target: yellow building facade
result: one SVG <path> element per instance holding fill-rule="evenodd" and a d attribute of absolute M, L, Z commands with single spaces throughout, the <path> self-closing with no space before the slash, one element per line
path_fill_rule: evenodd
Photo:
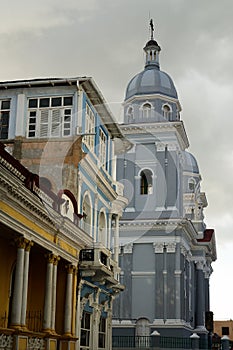
<path fill-rule="evenodd" d="M 36 79 L 18 81 L 0 82 L 0 174 L 0 283 L 0 349 L 15 350 L 37 349 L 52 350 L 111 350 L 112 308 L 113 298 L 124 288 L 119 282 L 120 270 L 118 266 L 119 244 L 119 219 L 128 200 L 123 196 L 123 185 L 116 181 L 116 154 L 129 148 L 130 144 L 124 137 L 114 119 L 101 93 L 92 78 L 72 78 Z"/>
<path fill-rule="evenodd" d="M 222 337 L 225 335 L 227 335 L 232 342 L 233 340 L 233 320 L 229 319 L 231 320 L 219 320 L 214 321 L 214 333 L 221 337 Z"/>

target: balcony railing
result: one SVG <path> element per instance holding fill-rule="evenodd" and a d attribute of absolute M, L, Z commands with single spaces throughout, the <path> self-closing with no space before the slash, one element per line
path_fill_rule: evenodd
<path fill-rule="evenodd" d="M 41 332 L 42 330 L 43 315 L 41 310 L 28 310 L 26 314 L 26 325 L 28 329 L 29 330 L 33 332 Z M 4 313 L 0 315 L 0 328 L 9 328 L 8 321 L 8 316 L 6 310 Z"/>
<path fill-rule="evenodd" d="M 155 336 L 112 336 L 112 346 L 113 350 L 116 349 L 153 349 L 157 348 L 162 349 L 175 349 L 184 350 L 192 349 L 192 339 L 188 337 L 189 338 L 181 337 L 173 337 Z M 201 340 L 200 338 L 199 349 L 208 349 L 208 344 L 207 340 Z"/>

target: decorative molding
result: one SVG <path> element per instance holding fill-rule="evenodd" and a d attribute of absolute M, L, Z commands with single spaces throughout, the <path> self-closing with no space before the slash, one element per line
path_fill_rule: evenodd
<path fill-rule="evenodd" d="M 0 334 L 0 349 L 8 350 L 12 350 L 13 348 L 13 336 L 4 334 Z"/>
<path fill-rule="evenodd" d="M 41 350 L 45 349 L 45 343 L 43 339 L 35 337 L 31 338 L 28 338 L 28 344 L 27 349 L 30 350 Z"/>
<path fill-rule="evenodd" d="M 166 144 L 161 142 L 156 142 L 156 146 L 157 152 L 165 151 Z"/>
<path fill-rule="evenodd" d="M 177 145 L 178 144 L 172 143 L 168 143 L 167 146 L 168 151 L 177 151 L 179 149 Z"/>
<path fill-rule="evenodd" d="M 176 242 L 169 242 L 167 243 L 166 244 L 166 249 L 167 253 L 175 253 L 176 249 Z"/>
<path fill-rule="evenodd" d="M 133 243 L 130 243 L 123 246 L 123 253 L 126 254 L 132 254 L 133 250 Z"/>
<path fill-rule="evenodd" d="M 156 253 L 163 253 L 164 251 L 164 243 L 153 243 L 154 251 Z"/>
<path fill-rule="evenodd" d="M 202 270 L 203 272 L 205 265 L 205 261 L 200 259 L 201 260 L 195 260 L 195 262 L 197 270 Z"/>
<path fill-rule="evenodd" d="M 132 271 L 131 274 L 131 276 L 141 277 L 148 276 L 155 276 L 156 274 L 156 272 L 154 271 Z"/>

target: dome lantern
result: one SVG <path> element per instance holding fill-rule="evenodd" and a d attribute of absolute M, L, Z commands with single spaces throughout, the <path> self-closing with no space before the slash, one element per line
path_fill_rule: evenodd
<path fill-rule="evenodd" d="M 151 38 L 146 44 L 144 48 L 143 48 L 146 54 L 146 61 L 145 68 L 153 68 L 157 67 L 159 70 L 159 53 L 161 50 L 160 46 L 158 44 L 154 39 L 154 33 L 153 35 L 154 30 L 154 26 L 152 18 L 150 21 Z"/>
<path fill-rule="evenodd" d="M 143 95 L 147 95 L 146 99 L 148 99 L 148 95 L 154 95 L 156 94 L 164 96 L 165 99 L 170 98 L 178 100 L 178 97 L 176 89 L 172 79 L 168 74 L 160 70 L 159 58 L 159 54 L 161 50 L 160 46 L 154 38 L 154 29 L 153 20 L 150 20 L 150 26 L 151 34 L 149 40 L 146 44 L 143 50 L 145 51 L 146 57 L 144 70 L 134 76 L 129 82 L 126 89 L 125 100 L 126 102 L 130 99 L 140 97 L 140 99 Z"/>

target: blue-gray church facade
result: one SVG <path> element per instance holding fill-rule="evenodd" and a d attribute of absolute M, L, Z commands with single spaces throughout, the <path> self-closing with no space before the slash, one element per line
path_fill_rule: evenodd
<path fill-rule="evenodd" d="M 117 171 L 117 180 L 124 184 L 124 196 L 128 198 L 129 204 L 124 210 L 120 220 L 119 235 L 119 261 L 121 269 L 121 283 L 125 285 L 125 291 L 114 301 L 113 335 L 149 336 L 156 330 L 163 336 L 189 336 L 194 332 L 202 336 L 208 335 L 206 315 L 210 315 L 209 286 L 209 279 L 212 272 L 212 262 L 216 260 L 215 230 L 206 228 L 203 211 L 207 204 L 206 194 L 200 188 L 201 176 L 195 157 L 187 151 L 189 143 L 183 122 L 180 117 L 181 107 L 175 86 L 170 76 L 160 70 L 159 57 L 160 47 L 154 39 L 152 30 L 151 38 L 144 48 L 146 59 L 144 70 L 131 79 L 127 87 L 124 104 L 124 121 L 121 127 L 123 134 L 134 145 L 129 151 L 118 156 Z"/>

